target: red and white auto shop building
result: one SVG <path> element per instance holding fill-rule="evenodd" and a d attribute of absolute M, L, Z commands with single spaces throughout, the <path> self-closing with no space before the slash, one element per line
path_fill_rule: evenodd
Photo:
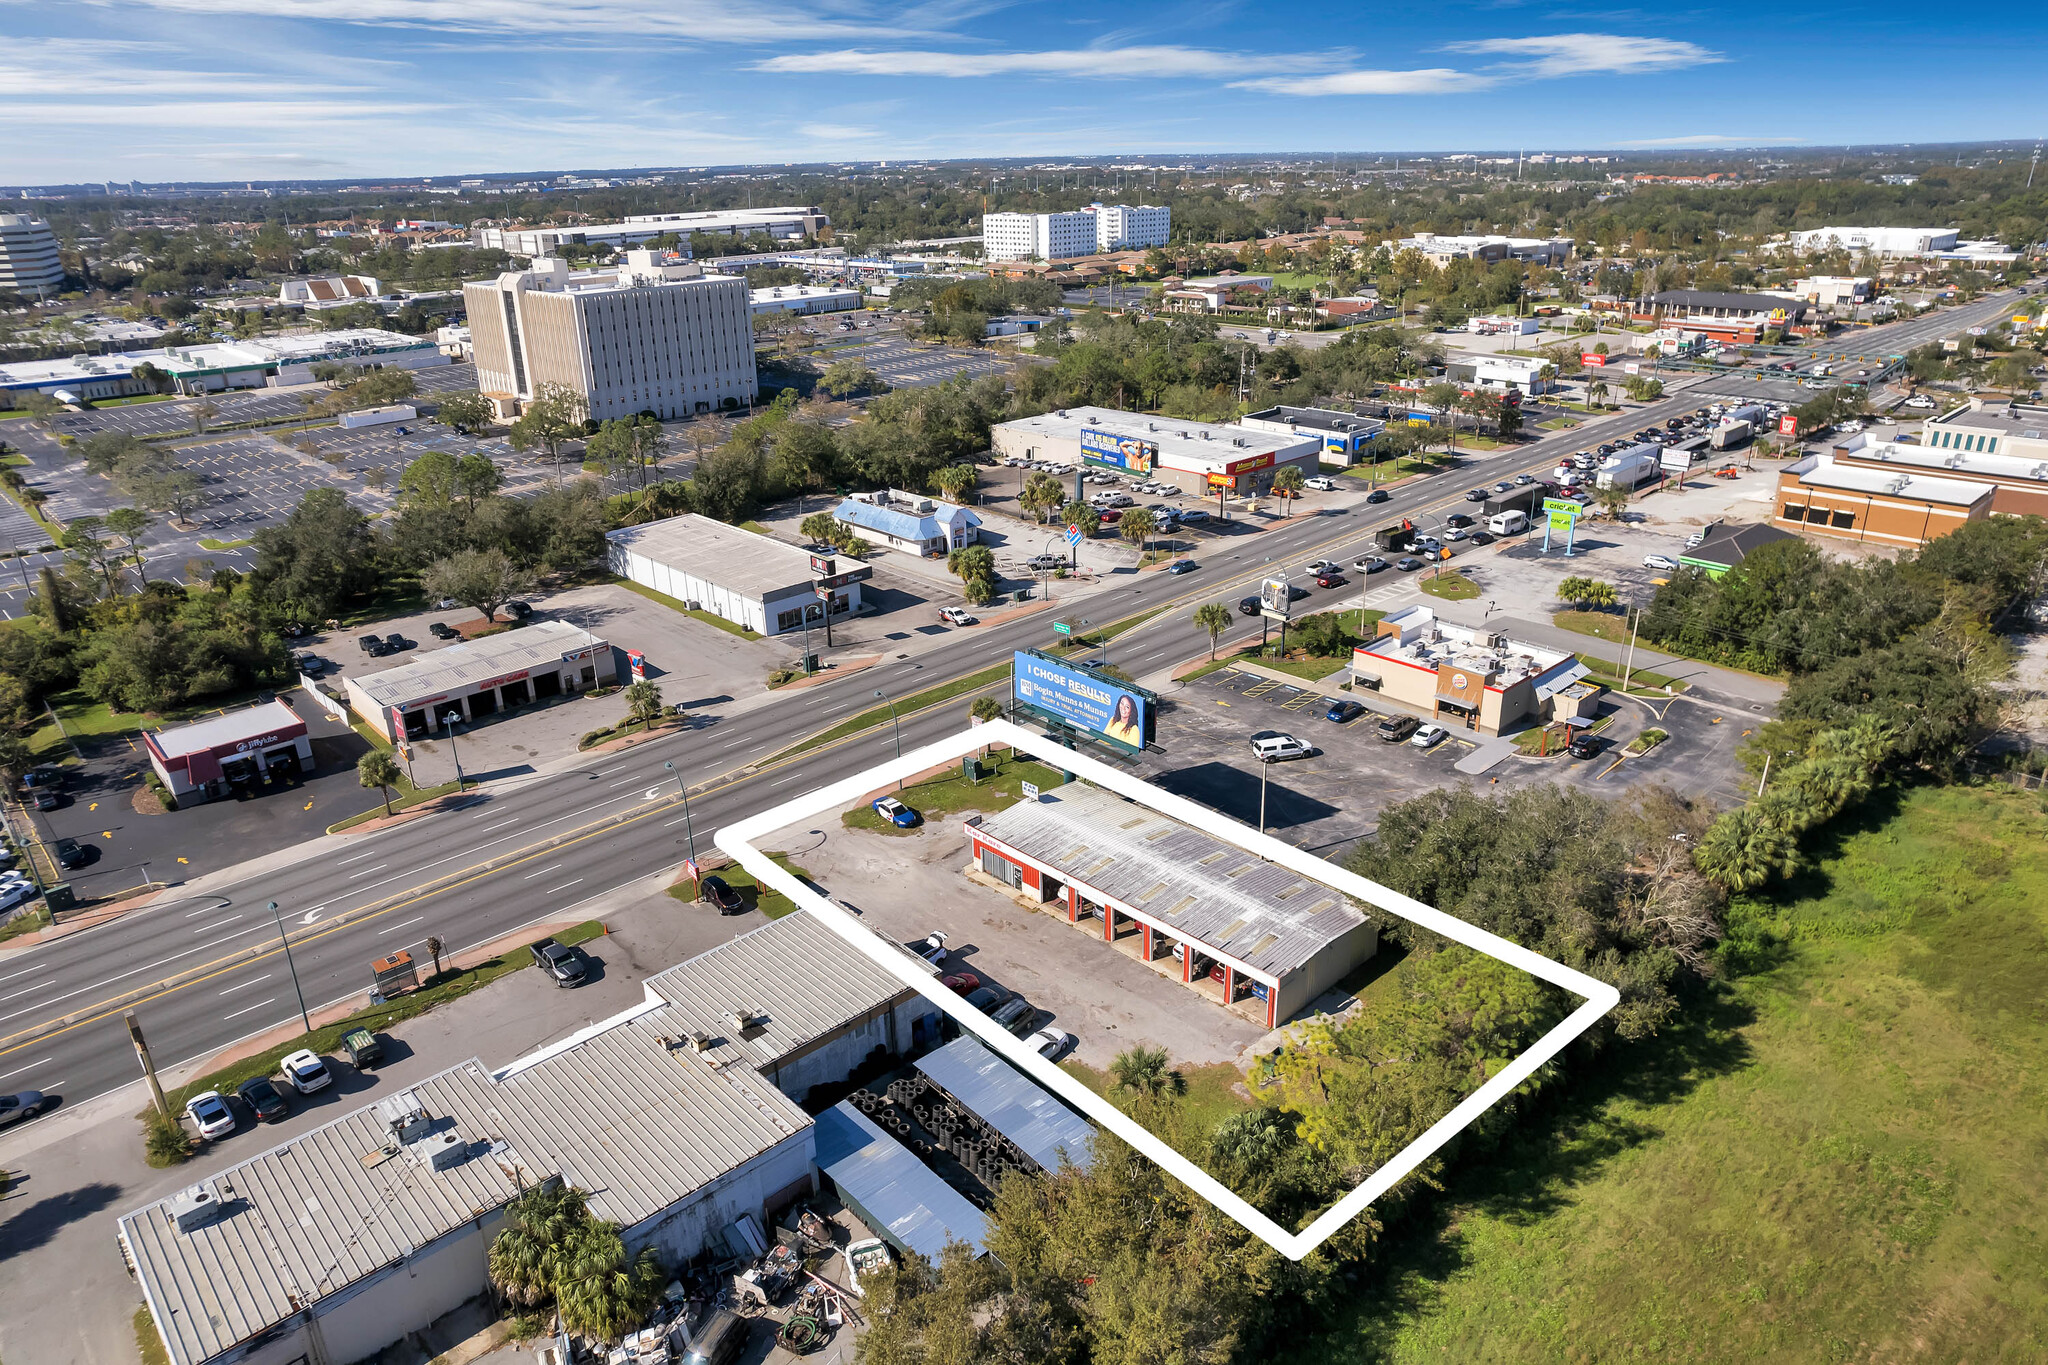
<path fill-rule="evenodd" d="M 1176 977 L 1198 994 L 1268 1028 L 1283 1024 L 1377 952 L 1377 924 L 1338 891 L 1103 789 L 1072 782 L 994 815 L 967 819 L 973 859 L 967 870 L 975 880 L 992 881 L 1165 976 Z"/>
<path fill-rule="evenodd" d="M 237 784 L 262 781 L 279 768 L 309 773 L 314 765 L 307 723 L 283 701 L 275 700 L 249 708 L 142 734 L 152 767 L 172 796 L 182 804 L 195 799 L 210 800 L 230 794 Z"/>

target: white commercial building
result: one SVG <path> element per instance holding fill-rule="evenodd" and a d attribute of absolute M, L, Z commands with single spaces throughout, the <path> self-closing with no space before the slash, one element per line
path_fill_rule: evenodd
<path fill-rule="evenodd" d="M 925 557 L 939 557 L 978 541 L 983 519 L 969 509 L 920 494 L 894 489 L 851 495 L 833 510 L 833 517 L 867 542 Z"/>
<path fill-rule="evenodd" d="M 1959 233 L 1953 229 L 1834 226 L 1793 232 L 1789 239 L 1795 250 L 1810 253 L 1839 249 L 1858 254 L 1866 252 L 1882 257 L 1914 257 L 1930 255 L 1956 249 Z"/>
<path fill-rule="evenodd" d="M 1569 259 L 1574 244 L 1570 238 L 1535 239 L 1492 235 L 1443 235 L 1419 231 L 1413 236 L 1390 244 L 1395 252 L 1415 250 L 1439 268 L 1456 259 L 1475 259 L 1490 262 L 1512 259 L 1550 265 L 1560 264 Z"/>
<path fill-rule="evenodd" d="M 0 293 L 12 293 L 25 298 L 47 298 L 59 293 L 64 275 L 57 242 L 46 222 L 28 215 L 0 214 Z"/>
<path fill-rule="evenodd" d="M 232 389 L 300 385 L 314 382 L 313 367 L 328 361 L 368 368 L 432 368 L 450 363 L 433 340 L 380 329 L 350 329 L 239 341 L 0 365 L 0 396 L 42 392 L 70 401 L 91 401 L 150 392 L 150 386 L 131 373 L 147 362 L 167 377 L 178 392 L 194 394 Z"/>
<path fill-rule="evenodd" d="M 863 306 L 863 296 L 857 288 L 822 285 L 785 285 L 750 290 L 750 311 L 756 315 L 780 312 L 811 314 L 856 310 Z"/>
<path fill-rule="evenodd" d="M 999 424 L 991 429 L 992 448 L 997 456 L 1101 468 L 1175 486 L 1197 495 L 1256 495 L 1268 491 L 1276 471 L 1292 466 L 1308 477 L 1317 474 L 1326 437 L 1319 430 L 1305 434 L 1198 422 L 1094 407 L 1077 407 Z"/>
<path fill-rule="evenodd" d="M 864 1062 L 900 1057 L 938 1041 L 939 1012 L 887 972 L 858 955 L 802 911 L 765 925 L 647 981 L 642 1002 L 495 1070 L 473 1058 L 239 1161 L 118 1219 L 115 1235 L 173 1365 L 340 1365 L 367 1360 L 489 1290 L 488 1252 L 512 1202 L 536 1187 L 562 1181 L 587 1192 L 591 1216 L 617 1226 L 629 1255 L 650 1248 L 671 1271 L 708 1252 L 716 1259 L 765 1248 L 774 1216 L 818 1189 L 819 1130 L 796 1098 L 815 1085 L 844 1085 Z"/>
<path fill-rule="evenodd" d="M 348 702 L 356 714 L 393 742 L 439 734 L 452 713 L 466 722 L 544 700 L 574 695 L 616 681 L 617 674 L 612 645 L 587 630 L 564 621 L 547 620 L 422 653 L 409 662 L 379 672 L 342 679 Z"/>
<path fill-rule="evenodd" d="M 313 311 L 360 302 L 375 302 L 382 294 L 380 282 L 374 277 L 354 275 L 340 275 L 284 281 L 280 286 L 278 296 L 281 303 L 300 305 Z"/>
<path fill-rule="evenodd" d="M 1872 295 L 1873 281 L 1869 276 L 1842 277 L 1822 275 L 1793 280 L 1783 288 L 1792 294 L 1822 308 L 1832 308 L 1844 305 L 1856 305 L 1868 302 Z"/>
<path fill-rule="evenodd" d="M 1171 209 L 1160 206 L 1095 204 L 1083 209 L 1059 213 L 990 213 L 983 220 L 983 256 L 987 261 L 1067 259 L 1103 251 L 1164 246 L 1171 237 Z"/>
<path fill-rule="evenodd" d="M 607 560 L 612 573 L 683 603 L 687 609 L 705 611 L 765 637 L 785 633 L 826 624 L 819 597 L 820 587 L 831 594 L 832 619 L 861 611 L 861 581 L 872 577 L 872 568 L 831 556 L 817 556 L 772 539 L 694 513 L 607 532 Z"/>
<path fill-rule="evenodd" d="M 1554 368 L 1551 362 L 1541 357 L 1524 357 L 1501 355 L 1461 354 L 1447 358 L 1447 375 L 1453 381 L 1467 381 L 1482 389 L 1539 393 L 1552 386 L 1541 377 L 1545 368 Z"/>
<path fill-rule="evenodd" d="M 563 384 L 583 397 L 589 419 L 602 421 L 650 410 L 664 420 L 751 404 L 757 391 L 750 294 L 743 277 L 704 275 L 698 267 L 653 252 L 635 250 L 619 268 L 573 273 L 561 258 L 540 258 L 527 271 L 502 273 L 495 281 L 466 284 L 464 291 L 480 387 L 506 416 L 548 384 Z"/>
<path fill-rule="evenodd" d="M 803 241 L 830 225 L 830 217 L 818 208 L 805 206 L 776 206 L 753 209 L 630 215 L 621 222 L 567 227 L 473 226 L 472 244 L 530 257 L 552 255 L 565 245 L 582 244 L 630 247 L 672 233 L 678 240 L 678 250 L 688 255 L 690 236 L 700 233 L 739 239 L 762 234 L 780 241 Z"/>

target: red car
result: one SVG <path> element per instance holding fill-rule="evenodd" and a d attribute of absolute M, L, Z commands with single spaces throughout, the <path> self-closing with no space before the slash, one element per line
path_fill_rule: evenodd
<path fill-rule="evenodd" d="M 1319 576 L 1316 580 L 1318 586 L 1326 589 L 1341 586 L 1347 581 L 1343 575 L 1338 573 L 1327 573 Z"/>
<path fill-rule="evenodd" d="M 943 985 L 964 996 L 980 988 L 981 984 L 977 976 L 972 973 L 963 972 L 944 976 L 941 980 Z"/>

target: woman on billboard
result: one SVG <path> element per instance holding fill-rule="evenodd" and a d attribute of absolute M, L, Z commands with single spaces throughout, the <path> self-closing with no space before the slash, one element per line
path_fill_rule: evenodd
<path fill-rule="evenodd" d="M 1104 729 L 1106 737 L 1137 747 L 1144 747 L 1137 706 L 1133 696 L 1127 693 L 1119 695 L 1114 711 Z"/>

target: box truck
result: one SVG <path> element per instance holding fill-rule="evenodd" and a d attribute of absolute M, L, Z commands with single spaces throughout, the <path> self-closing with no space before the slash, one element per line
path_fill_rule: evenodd
<path fill-rule="evenodd" d="M 1657 445 L 1645 444 L 1620 450 L 1604 459 L 1595 476 L 1595 486 L 1601 488 L 1619 488 L 1632 491 L 1662 476 L 1661 456 L 1663 448 Z"/>
<path fill-rule="evenodd" d="M 1748 420 L 1725 422 L 1713 430 L 1707 439 L 1712 449 L 1717 451 L 1731 449 L 1748 441 L 1753 433 L 1752 423 Z"/>

